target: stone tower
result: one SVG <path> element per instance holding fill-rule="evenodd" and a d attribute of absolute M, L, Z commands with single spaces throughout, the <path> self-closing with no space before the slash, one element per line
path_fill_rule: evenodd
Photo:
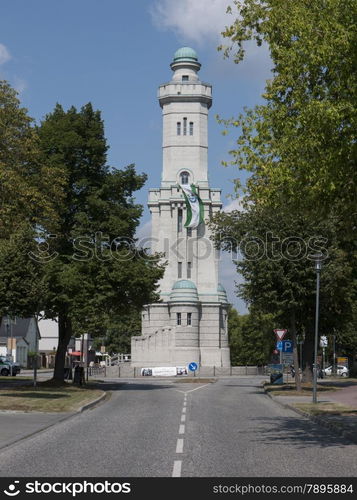
<path fill-rule="evenodd" d="M 152 251 L 164 253 L 168 263 L 160 287 L 161 302 L 147 305 L 142 314 L 142 336 L 132 337 L 132 366 L 183 366 L 193 361 L 202 366 L 230 366 L 227 325 L 227 298 L 225 290 L 219 282 L 218 269 L 219 254 L 213 247 L 206 221 L 222 207 L 219 189 L 210 188 L 208 178 L 208 112 L 212 103 L 212 86 L 200 81 L 198 75 L 201 65 L 194 50 L 186 46 L 176 51 L 171 67 L 173 74 L 170 82 L 159 85 L 158 98 L 163 113 L 163 164 L 160 188 L 150 189 L 148 205 L 152 216 Z M 185 228 L 186 205 L 180 185 L 194 185 L 204 206 L 204 221 L 195 228 Z"/>

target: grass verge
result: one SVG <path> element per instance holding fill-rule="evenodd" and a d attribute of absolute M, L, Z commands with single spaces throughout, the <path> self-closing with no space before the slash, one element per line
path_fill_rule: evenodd
<path fill-rule="evenodd" d="M 324 402 L 320 403 L 294 403 L 292 406 L 309 414 L 314 416 L 321 415 L 331 415 L 352 416 L 357 417 L 357 409 L 352 408 L 339 403 Z M 356 421 L 357 424 L 357 418 Z"/>
<path fill-rule="evenodd" d="M 25 376 L 17 375 L 16 377 L 6 376 L 0 376 L 0 381 L 5 381 L 9 383 L 10 383 L 13 381 L 20 381 L 29 380 L 33 380 L 33 377 L 29 376 Z"/>
<path fill-rule="evenodd" d="M 296 391 L 295 384 L 274 385 L 274 384 L 265 383 L 264 386 L 265 390 L 273 395 L 280 396 L 306 396 L 312 394 L 312 383 L 302 383 L 302 391 Z M 331 385 L 322 385 L 318 384 L 317 388 L 319 393 L 323 392 L 334 391 L 341 389 L 341 387 L 336 385 L 337 386 Z"/>
<path fill-rule="evenodd" d="M 84 387 L 78 387 L 71 384 L 66 384 L 60 387 L 49 387 L 40 383 L 36 388 L 29 386 L 20 386 L 0 389 L 0 410 L 7 410 L 49 412 L 69 412 L 78 410 L 80 407 L 96 399 L 105 392 L 92 385 L 87 385 Z"/>

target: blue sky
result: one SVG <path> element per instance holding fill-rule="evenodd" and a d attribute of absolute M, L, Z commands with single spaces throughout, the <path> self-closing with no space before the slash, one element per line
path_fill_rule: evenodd
<path fill-rule="evenodd" d="M 227 196 L 233 193 L 232 180 L 239 175 L 243 181 L 245 176 L 232 167 L 224 168 L 219 163 L 228 158 L 228 152 L 234 145 L 234 131 L 226 137 L 221 134 L 222 128 L 215 120 L 216 113 L 226 118 L 236 115 L 246 106 L 250 107 L 260 102 L 260 97 L 269 74 L 270 61 L 266 49 L 249 45 L 247 52 L 247 61 L 237 66 L 230 60 L 225 60 L 216 48 L 221 41 L 220 33 L 233 18 L 225 13 L 230 0 L 2 0 L 0 18 L 0 78 L 8 80 L 20 93 L 22 104 L 28 108 L 30 116 L 39 121 L 59 102 L 66 108 L 73 105 L 79 108 L 90 100 L 96 109 L 101 110 L 109 146 L 108 163 L 119 168 L 134 162 L 138 171 L 148 173 L 148 182 L 136 199 L 146 205 L 140 231 L 143 235 L 148 229 L 150 216 L 146 206 L 148 188 L 159 186 L 161 171 L 161 112 L 156 96 L 158 86 L 171 78 L 170 62 L 176 49 L 187 44 L 195 49 L 202 64 L 200 79 L 213 84 L 213 105 L 210 111 L 209 128 L 209 174 L 211 186 L 222 188 L 222 197 L 225 207 L 233 203 Z M 221 280 L 228 292 L 229 299 L 243 313 L 245 305 L 233 295 L 235 268 L 227 256 L 223 258 Z"/>

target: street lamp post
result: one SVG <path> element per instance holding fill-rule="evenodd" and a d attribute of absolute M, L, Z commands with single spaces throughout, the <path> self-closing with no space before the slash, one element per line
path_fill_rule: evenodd
<path fill-rule="evenodd" d="M 317 359 L 318 343 L 319 309 L 319 300 L 320 278 L 320 273 L 322 265 L 322 255 L 323 254 L 319 253 L 313 256 L 315 260 L 316 282 L 316 299 L 315 322 L 315 335 L 314 356 L 313 379 L 313 403 L 317 403 Z"/>

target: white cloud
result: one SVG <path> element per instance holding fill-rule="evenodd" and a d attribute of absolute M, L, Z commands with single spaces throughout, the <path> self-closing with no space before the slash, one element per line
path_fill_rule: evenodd
<path fill-rule="evenodd" d="M 27 88 L 27 82 L 21 78 L 14 76 L 13 80 L 14 82 L 14 87 L 16 91 L 20 94 Z"/>
<path fill-rule="evenodd" d="M 159 29 L 169 30 L 175 33 L 180 43 L 184 45 L 192 44 L 201 47 L 208 47 L 216 49 L 219 44 L 230 45 L 230 41 L 222 37 L 221 32 L 233 23 L 238 11 L 233 7 L 232 14 L 226 12 L 228 6 L 233 4 L 231 0 L 155 0 L 150 10 L 154 25 Z M 262 92 L 265 80 L 271 76 L 270 70 L 272 65 L 267 44 L 259 48 L 254 40 L 243 43 L 246 51 L 246 57 L 239 65 L 239 78 L 247 80 L 256 79 L 262 82 Z M 211 69 L 215 70 L 218 76 L 226 75 L 229 79 L 233 68 L 236 72 L 236 65 L 227 63 L 224 59 L 222 54 L 214 50 L 216 55 L 210 62 Z"/>
<path fill-rule="evenodd" d="M 157 0 L 151 10 L 151 15 L 156 26 L 163 29 L 173 30 L 182 41 L 192 41 L 200 45 L 207 41 L 207 39 L 212 39 L 215 43 L 220 39 L 220 33 L 225 30 L 225 26 L 230 25 L 232 21 L 232 16 L 226 13 L 226 9 L 231 2 L 228 0 Z"/>
<path fill-rule="evenodd" d="M 6 46 L 0 43 L 0 65 L 4 64 L 5 63 L 12 58 Z"/>
<path fill-rule="evenodd" d="M 243 211 L 244 209 L 243 205 L 242 204 L 242 198 L 240 197 L 232 200 L 226 205 L 223 207 L 222 211 L 225 212 L 231 212 L 234 210 L 238 210 Z"/>

